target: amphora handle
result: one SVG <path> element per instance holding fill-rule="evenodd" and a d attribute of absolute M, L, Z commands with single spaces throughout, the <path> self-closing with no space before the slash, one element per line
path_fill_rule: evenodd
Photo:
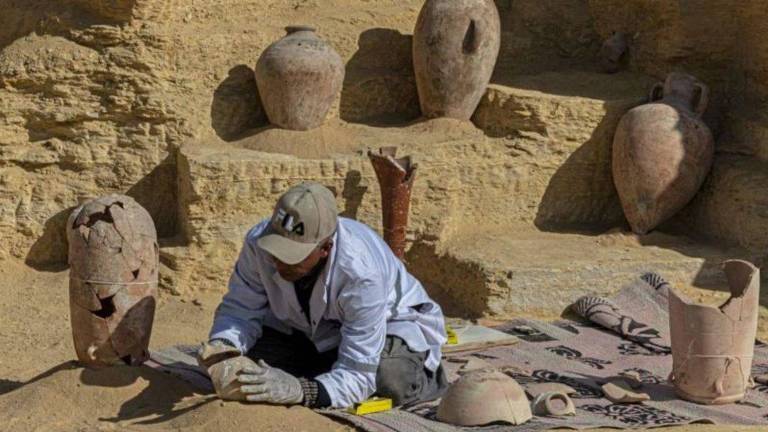
<path fill-rule="evenodd" d="M 661 82 L 656 82 L 652 87 L 649 93 L 648 98 L 649 102 L 654 102 L 663 98 L 664 92 L 663 93 L 664 88 L 664 84 Z"/>
<path fill-rule="evenodd" d="M 708 105 L 709 99 L 709 89 L 706 85 L 700 84 L 695 84 L 694 87 L 698 90 L 694 95 L 693 101 L 694 111 L 698 117 L 701 117 L 705 111 Z"/>
<path fill-rule="evenodd" d="M 476 54 L 485 35 L 485 29 L 480 25 L 478 21 L 474 19 L 470 19 L 469 23 L 466 30 L 462 45 L 462 50 L 464 54 Z"/>

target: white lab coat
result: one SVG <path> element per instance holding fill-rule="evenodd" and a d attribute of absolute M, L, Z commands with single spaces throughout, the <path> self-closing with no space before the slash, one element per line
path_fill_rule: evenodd
<path fill-rule="evenodd" d="M 269 220 L 263 221 L 249 231 L 229 283 L 229 288 L 216 312 L 210 338 L 222 338 L 231 341 L 243 352 L 247 352 L 262 335 L 262 324 L 287 334 L 295 329 L 307 335 L 321 353 L 338 347 L 338 359 L 330 371 L 317 377 L 327 391 L 334 407 L 346 407 L 370 397 L 376 391 L 376 374 L 386 335 L 394 335 L 403 339 L 412 350 L 420 352 L 429 351 L 424 366 L 433 372 L 438 368 L 441 356 L 440 347 L 446 340 L 443 314 L 439 306 L 429 298 L 419 281 L 409 274 L 400 260 L 395 257 L 386 243 L 370 228 L 356 221 L 340 217 L 331 254 L 314 287 L 310 303 L 310 323 L 306 318 L 298 302 L 293 284 L 281 278 L 267 253 L 259 248 L 256 242 L 268 226 Z"/>

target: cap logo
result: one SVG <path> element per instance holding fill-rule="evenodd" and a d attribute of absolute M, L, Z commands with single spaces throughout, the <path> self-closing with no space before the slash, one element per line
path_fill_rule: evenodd
<path fill-rule="evenodd" d="M 278 209 L 277 216 L 276 218 L 278 223 L 285 231 L 293 233 L 302 236 L 304 235 L 304 222 L 299 222 L 298 224 L 294 224 L 295 220 L 293 216 L 288 214 L 282 209 Z"/>

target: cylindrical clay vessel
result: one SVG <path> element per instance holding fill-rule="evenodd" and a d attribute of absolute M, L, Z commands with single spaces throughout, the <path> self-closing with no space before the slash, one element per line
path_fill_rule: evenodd
<path fill-rule="evenodd" d="M 679 294 L 673 289 L 669 291 L 669 307 L 671 344 L 673 359 L 673 370 L 670 378 L 675 387 L 677 395 L 684 399 L 703 404 L 726 404 L 742 400 L 751 386 L 750 379 L 758 321 L 760 298 L 760 270 L 748 261 L 730 260 L 723 266 L 732 296 L 719 307 L 697 304 Z"/>
<path fill-rule="evenodd" d="M 344 65 L 338 53 L 316 35 L 313 28 L 304 26 L 286 27 L 287 35 L 267 48 L 260 57 L 255 68 L 255 76 L 261 100 L 270 123 L 285 129 L 296 130 L 309 130 L 321 125 L 341 89 L 344 77 Z"/>
<path fill-rule="evenodd" d="M 119 195 L 109 195 L 89 202 L 75 209 L 68 219 L 67 232 L 69 247 L 70 281 L 69 290 L 71 322 L 75 348 L 78 359 L 87 366 L 92 367 L 126 364 L 137 365 L 148 359 L 148 348 L 156 304 L 159 252 L 155 227 L 148 212 L 130 197 Z"/>
<path fill-rule="evenodd" d="M 447 117 L 467 120 L 472 116 L 488 85 L 498 56 L 500 44 L 500 19 L 494 0 L 427 0 L 419 14 L 414 32 L 413 47 L 414 70 L 422 113 L 426 118 Z"/>
<path fill-rule="evenodd" d="M 712 134 L 701 118 L 708 101 L 708 88 L 694 77 L 683 73 L 670 73 L 664 84 L 657 83 L 651 91 L 650 103 L 633 108 L 623 116 L 617 128 L 613 143 L 613 178 L 626 217 L 633 231 L 638 234 L 645 234 L 678 212 L 693 198 L 701 186 L 712 165 L 714 146 Z"/>

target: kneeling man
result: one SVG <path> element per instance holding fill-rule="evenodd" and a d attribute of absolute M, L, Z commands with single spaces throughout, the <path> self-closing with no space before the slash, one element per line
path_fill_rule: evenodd
<path fill-rule="evenodd" d="M 207 348 L 236 350 L 256 361 L 256 365 L 238 372 L 241 392 L 250 401 L 280 404 L 301 404 L 311 407 L 345 407 L 364 400 L 375 394 L 392 398 L 396 406 L 439 397 L 447 385 L 442 367 L 440 347 L 446 340 L 442 311 L 379 236 L 366 225 L 338 216 L 334 195 L 318 183 L 303 183 L 288 190 L 278 201 L 271 219 L 263 221 L 249 231 L 229 282 L 229 288 L 216 312 Z"/>

